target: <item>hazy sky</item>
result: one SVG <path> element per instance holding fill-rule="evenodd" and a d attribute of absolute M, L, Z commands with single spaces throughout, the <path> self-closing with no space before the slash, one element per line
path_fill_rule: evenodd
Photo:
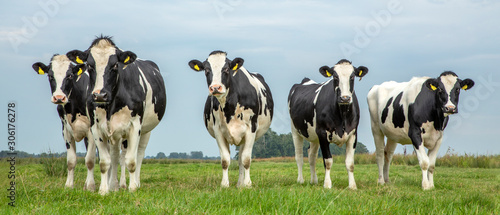
<path fill-rule="evenodd" d="M 55 105 L 50 102 L 50 88 L 47 78 L 36 74 L 30 66 L 38 60 L 47 64 L 54 53 L 64 54 L 73 49 L 86 50 L 96 35 L 111 35 L 119 48 L 135 52 L 139 58 L 154 60 L 159 66 L 167 88 L 167 110 L 162 122 L 153 131 L 145 154 L 154 156 L 159 153 L 203 151 L 204 155 L 219 156 L 217 144 L 205 129 L 202 116 L 205 99 L 208 93 L 205 76 L 190 69 L 187 64 L 192 59 L 205 60 L 212 50 L 227 51 L 229 58 L 242 57 L 248 70 L 262 74 L 271 88 L 275 102 L 275 117 L 270 128 L 280 133 L 290 133 L 290 122 L 286 105 L 288 92 L 292 85 L 307 77 L 319 82 L 327 81 L 317 70 L 324 65 L 332 66 L 341 59 L 346 58 L 356 66 L 362 65 L 369 68 L 369 73 L 360 81 L 356 80 L 355 89 L 360 101 L 361 115 L 358 138 L 371 152 L 375 149 L 370 127 L 366 96 L 371 86 L 390 80 L 402 82 L 417 76 L 437 77 L 444 70 L 453 70 L 461 79 L 470 78 L 476 82 L 475 88 L 460 94 L 459 114 L 451 116 L 440 151 L 441 156 L 450 148 L 456 153 L 500 154 L 500 141 L 497 136 L 500 132 L 500 76 L 499 72 L 500 52 L 500 3 L 492 0 L 400 0 L 367 1 L 297 0 L 267 1 L 243 0 L 155 1 L 122 1 L 41 0 L 37 1 L 10 1 L 3 3 L 0 12 L 0 61 L 2 66 L 0 84 L 2 92 L 0 96 L 4 112 L 0 118 L 2 125 L 0 150 L 7 150 L 7 102 L 15 102 L 17 106 L 17 149 L 33 153 L 52 151 L 61 152 L 66 150 Z M 83 143 L 77 143 L 77 151 L 84 152 Z M 403 146 L 399 145 L 397 151 L 402 152 Z"/>

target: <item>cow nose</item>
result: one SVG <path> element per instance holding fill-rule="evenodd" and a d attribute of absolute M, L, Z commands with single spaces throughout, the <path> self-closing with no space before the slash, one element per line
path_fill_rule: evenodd
<path fill-rule="evenodd" d="M 93 93 L 93 98 L 95 102 L 107 102 L 108 96 L 107 98 L 107 94 L 106 92 L 102 92 L 98 91 Z"/>
<path fill-rule="evenodd" d="M 350 101 L 351 97 L 349 96 L 341 96 L 340 99 L 341 103 L 348 103 Z"/>
<path fill-rule="evenodd" d="M 67 102 L 67 100 L 66 96 L 62 95 L 57 95 L 52 97 L 52 102 L 56 104 L 62 104 Z"/>
<path fill-rule="evenodd" d="M 211 94 L 216 94 L 221 93 L 222 89 L 222 86 L 218 84 L 214 84 L 216 85 L 211 85 L 209 88 L 210 95 Z"/>
<path fill-rule="evenodd" d="M 455 106 L 447 105 L 449 106 L 445 106 L 444 108 L 444 112 L 447 113 L 455 113 L 456 111 L 456 110 Z"/>

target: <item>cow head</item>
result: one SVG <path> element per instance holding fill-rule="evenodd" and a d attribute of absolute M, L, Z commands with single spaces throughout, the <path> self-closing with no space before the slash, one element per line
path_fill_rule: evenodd
<path fill-rule="evenodd" d="M 326 77 L 332 77 L 335 91 L 335 96 L 337 97 L 337 101 L 339 105 L 347 105 L 352 103 L 352 94 L 354 90 L 354 81 L 355 77 L 361 78 L 368 73 L 368 68 L 362 66 L 356 67 L 352 66 L 351 62 L 342 58 L 335 66 L 331 67 L 326 66 L 322 66 L 319 70 L 322 75 Z"/>
<path fill-rule="evenodd" d="M 191 60 L 188 65 L 195 71 L 199 72 L 204 70 L 206 76 L 209 93 L 209 95 L 214 96 L 220 99 L 225 97 L 231 86 L 231 77 L 236 74 L 243 64 L 244 60 L 240 58 L 236 58 L 232 61 L 227 58 L 227 53 L 220 51 L 213 51 L 209 56 L 206 61 L 202 62 L 198 60 Z"/>
<path fill-rule="evenodd" d="M 117 48 L 110 37 L 99 37 L 94 41 L 89 49 L 84 52 L 77 50 L 70 51 L 65 55 L 72 61 L 76 63 L 82 64 L 86 62 L 91 78 L 91 85 L 93 85 L 92 94 L 92 98 L 93 102 L 103 104 L 110 102 L 114 95 L 112 95 L 117 85 L 119 74 L 125 69 L 127 65 L 134 62 L 137 56 L 133 52 L 127 51 L 123 51 Z"/>
<path fill-rule="evenodd" d="M 447 115 L 458 113 L 458 105 L 457 107 L 459 101 L 460 89 L 467 90 L 474 86 L 474 81 L 470 79 L 461 80 L 454 72 L 448 71 L 444 71 L 439 77 L 435 79 L 431 78 L 425 81 L 424 85 L 435 95 L 435 100 L 438 108 L 441 108 L 446 117 Z"/>
<path fill-rule="evenodd" d="M 65 105 L 68 101 L 68 99 L 71 93 L 76 81 L 78 81 L 78 76 L 83 73 L 86 69 L 85 65 L 73 65 L 69 59 L 64 55 L 54 55 L 51 60 L 51 62 L 48 66 L 40 62 L 34 63 L 31 67 L 40 75 L 47 75 L 51 89 L 52 94 L 51 103 Z"/>

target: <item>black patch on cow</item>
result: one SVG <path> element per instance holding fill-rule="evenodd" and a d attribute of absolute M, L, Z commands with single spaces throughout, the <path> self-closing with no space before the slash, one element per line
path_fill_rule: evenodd
<path fill-rule="evenodd" d="M 98 141 L 103 142 L 103 139 L 101 138 L 98 139 L 100 140 Z"/>
<path fill-rule="evenodd" d="M 86 150 L 88 150 L 88 143 L 89 145 L 88 141 L 88 137 L 84 137 L 84 142 Z"/>
<path fill-rule="evenodd" d="M 128 148 L 128 144 L 127 140 L 124 140 L 122 143 L 123 146 L 126 150 Z"/>
<path fill-rule="evenodd" d="M 66 143 L 66 148 L 69 149 L 70 149 L 70 145 L 67 141 Z"/>
<path fill-rule="evenodd" d="M 392 96 L 388 101 L 385 107 L 382 112 L 381 119 L 382 124 L 384 124 L 388 115 L 389 107 L 392 102 L 393 98 Z"/>
<path fill-rule="evenodd" d="M 315 97 L 315 92 L 322 84 L 316 84 L 302 85 L 311 80 L 308 78 L 304 78 L 300 84 L 293 85 L 290 91 L 288 98 L 290 115 L 292 118 L 292 122 L 294 126 L 300 134 L 307 138 L 310 136 L 307 131 L 308 125 L 314 126 L 314 120 L 313 122 L 315 105 L 313 102 Z"/>
<path fill-rule="evenodd" d="M 141 135 L 141 130 L 139 130 L 138 133 L 138 135 Z"/>
<path fill-rule="evenodd" d="M 393 118 L 392 120 L 395 127 L 396 128 L 402 128 L 404 127 L 405 117 L 404 112 L 403 105 L 400 104 L 401 99 L 403 94 L 403 92 L 401 92 L 395 99 L 393 105 L 393 110 L 394 108 L 393 114 Z"/>

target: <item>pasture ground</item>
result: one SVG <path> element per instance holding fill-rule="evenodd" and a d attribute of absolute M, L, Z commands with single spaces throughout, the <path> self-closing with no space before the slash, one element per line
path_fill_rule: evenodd
<path fill-rule="evenodd" d="M 322 160 L 318 159 L 317 166 L 319 185 L 309 185 L 309 165 L 305 161 L 304 168 L 305 184 L 297 184 L 297 165 L 291 157 L 285 159 L 253 160 L 251 170 L 252 188 L 246 189 L 236 188 L 238 173 L 236 162 L 232 162 L 230 169 L 230 188 L 222 189 L 220 183 L 222 172 L 219 161 L 184 161 L 160 160 L 143 163 L 141 178 L 141 188 L 133 193 L 123 190 L 102 196 L 95 192 L 84 191 L 83 186 L 86 175 L 83 159 L 79 159 L 75 172 L 75 189 L 64 189 L 66 176 L 49 176 L 40 162 L 32 159 L 18 160 L 16 166 L 16 197 L 15 208 L 8 205 L 7 191 L 10 181 L 7 176 L 10 167 L 4 158 L 0 160 L 1 186 L 0 214 L 500 214 L 500 168 L 465 168 L 437 166 L 435 176 L 435 189 L 426 192 L 421 189 L 421 172 L 418 165 L 391 165 L 391 185 L 377 186 L 377 166 L 373 164 L 356 164 L 354 172 L 358 190 L 354 191 L 347 189 L 348 181 L 344 163 L 337 162 L 333 165 L 331 176 L 334 188 L 328 190 L 323 188 L 324 171 Z M 100 182 L 99 165 L 95 165 L 96 187 Z"/>

